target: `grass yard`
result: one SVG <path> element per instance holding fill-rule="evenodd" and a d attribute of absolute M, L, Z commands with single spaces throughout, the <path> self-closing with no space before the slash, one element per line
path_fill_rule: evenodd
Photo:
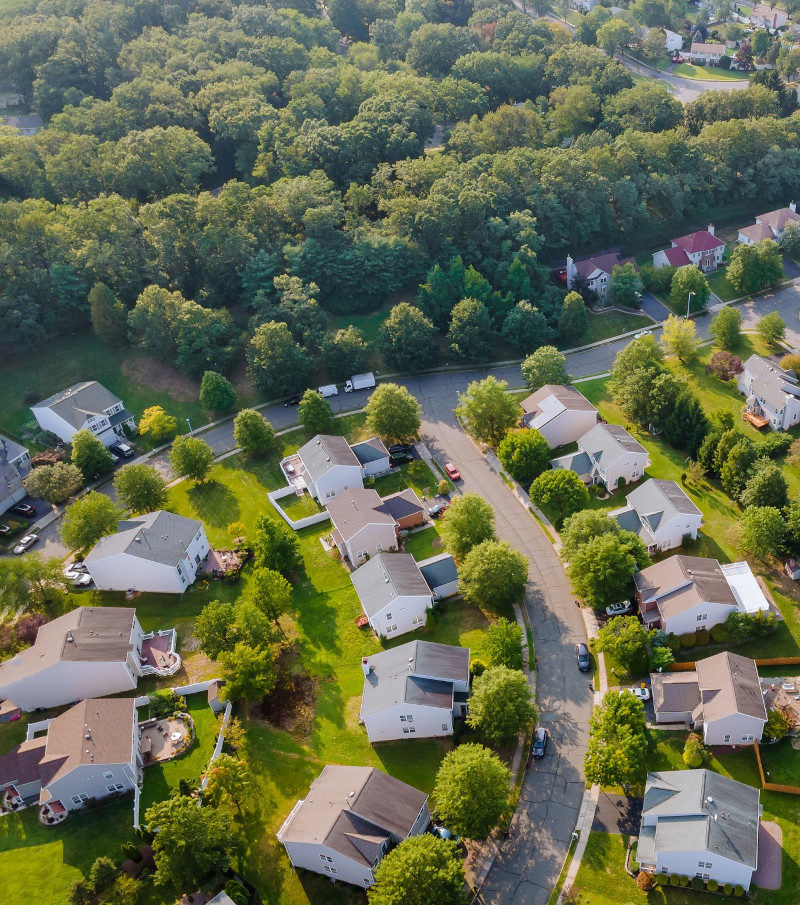
<path fill-rule="evenodd" d="M 422 501 L 425 496 L 429 498 L 436 495 L 436 490 L 439 480 L 425 461 L 417 460 L 394 469 L 389 474 L 381 476 L 375 479 L 374 488 L 382 498 L 408 488 L 412 489 Z"/>
<path fill-rule="evenodd" d="M 760 746 L 760 752 L 762 764 L 765 774 L 769 774 L 768 782 L 800 787 L 800 752 L 793 746 L 791 737 L 787 737 L 774 744 L 764 744 Z"/>
<path fill-rule="evenodd" d="M 309 493 L 305 492 L 299 496 L 296 494 L 284 497 L 276 501 L 280 507 L 287 515 L 291 519 L 296 521 L 309 516 L 316 515 L 324 510 Z"/>
<path fill-rule="evenodd" d="M 741 293 L 733 287 L 727 277 L 726 268 L 720 268 L 715 271 L 706 275 L 707 280 L 713 293 L 723 302 L 727 302 L 740 297 Z"/>
<path fill-rule="evenodd" d="M 645 315 L 633 313 L 624 313 L 617 310 L 596 314 L 590 311 L 587 331 L 582 339 L 570 341 L 561 345 L 565 348 L 597 342 L 631 331 L 645 329 L 652 325 L 652 320 Z"/>
<path fill-rule="evenodd" d="M 681 63 L 674 66 L 672 70 L 672 74 L 685 78 L 698 80 L 717 81 L 746 80 L 747 75 L 742 73 L 725 70 L 715 66 L 699 66 L 689 63 Z"/>
<path fill-rule="evenodd" d="M 432 524 L 423 530 L 415 531 L 406 538 L 403 545 L 404 552 L 412 554 L 417 562 L 445 552 L 436 524 Z"/>

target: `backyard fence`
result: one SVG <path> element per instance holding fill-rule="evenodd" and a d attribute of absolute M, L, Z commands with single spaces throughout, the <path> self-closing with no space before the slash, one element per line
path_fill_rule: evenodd
<path fill-rule="evenodd" d="M 228 700 L 222 719 L 222 720 L 215 747 L 209 760 L 208 768 L 211 765 L 221 752 L 224 742 L 224 735 L 229 722 L 232 710 L 232 703 Z M 200 787 L 201 791 L 205 790 L 208 782 L 208 769 L 207 767 L 206 773 L 203 777 Z"/>
<path fill-rule="evenodd" d="M 800 665 L 800 657 L 781 657 L 779 658 L 762 658 L 753 660 L 757 666 L 793 666 Z M 669 671 L 691 671 L 696 668 L 696 664 L 693 660 L 692 662 L 675 662 L 669 665 Z"/>
<path fill-rule="evenodd" d="M 324 521 L 328 521 L 330 517 L 326 510 L 295 520 L 291 519 L 279 504 L 278 500 L 290 496 L 296 496 L 296 492 L 294 488 L 290 486 L 274 491 L 267 493 L 268 498 L 277 512 L 286 523 L 295 531 L 318 524 Z"/>
<path fill-rule="evenodd" d="M 212 679 L 188 685 L 173 688 L 172 691 L 177 695 L 189 695 L 208 690 L 211 685 L 222 680 L 218 678 Z"/>
<path fill-rule="evenodd" d="M 754 746 L 762 787 L 765 790 L 785 793 L 795 795 L 800 795 L 800 787 L 793 786 L 768 782 L 766 780 L 761 758 L 759 745 L 757 741 Z"/>

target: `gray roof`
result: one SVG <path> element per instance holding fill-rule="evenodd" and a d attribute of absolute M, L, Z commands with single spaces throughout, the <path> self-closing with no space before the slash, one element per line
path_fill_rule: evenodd
<path fill-rule="evenodd" d="M 589 454 L 595 462 L 605 469 L 628 453 L 647 455 L 646 449 L 630 435 L 628 431 L 618 425 L 599 423 L 578 440 L 579 448 Z"/>
<path fill-rule="evenodd" d="M 0 460 L 0 501 L 5 501 L 21 490 L 23 486 L 23 477 L 16 465 L 10 464 L 9 462 Z"/>
<path fill-rule="evenodd" d="M 378 461 L 389 456 L 388 450 L 378 436 L 352 445 L 352 451 L 362 465 Z"/>
<path fill-rule="evenodd" d="M 613 517 L 616 521 L 621 529 L 630 531 L 636 534 L 640 533 L 642 528 L 641 521 L 638 514 L 635 509 L 628 507 L 613 513 Z"/>
<path fill-rule="evenodd" d="M 662 522 L 666 522 L 678 515 L 701 515 L 699 508 L 694 504 L 683 490 L 675 481 L 651 478 L 625 496 L 629 506 L 632 506 L 651 526 L 654 531 Z"/>
<path fill-rule="evenodd" d="M 580 476 L 590 474 L 592 469 L 592 462 L 589 456 L 584 452 L 579 451 L 551 460 L 550 464 L 555 470 L 560 468 L 573 471 Z"/>
<path fill-rule="evenodd" d="M 389 514 L 396 520 L 410 516 L 424 511 L 425 507 L 416 494 L 414 490 L 409 487 L 403 490 L 383 498 L 380 509 Z"/>
<path fill-rule="evenodd" d="M 91 564 L 114 555 L 125 554 L 165 565 L 176 566 L 185 555 L 189 545 L 204 523 L 164 510 L 160 510 L 119 522 L 116 534 L 101 538 L 85 559 L 90 571 Z"/>
<path fill-rule="evenodd" d="M 737 607 L 737 601 L 717 560 L 708 558 L 679 555 L 669 557 L 634 574 L 634 582 L 644 602 L 655 600 L 663 617 L 669 618 L 701 604 Z"/>
<path fill-rule="evenodd" d="M 343 540 L 347 541 L 369 524 L 395 525 L 394 517 L 383 509 L 381 498 L 374 489 L 349 488 L 342 492 L 336 497 L 327 502 L 326 507 L 333 523 Z"/>
<path fill-rule="evenodd" d="M 700 703 L 700 692 L 695 671 L 669 673 L 652 673 L 651 678 L 651 686 L 654 710 L 656 714 L 665 713 L 688 713 L 692 714 Z"/>
<path fill-rule="evenodd" d="M 766 404 L 777 411 L 785 407 L 787 395 L 800 396 L 800 388 L 790 374 L 774 363 L 754 353 L 745 363 L 745 369 L 756 375 L 750 385 L 749 392 L 763 399 Z"/>
<path fill-rule="evenodd" d="M 6 461 L 11 462 L 20 457 L 28 454 L 28 449 L 20 444 L 3 435 L 0 435 L 0 461 Z"/>
<path fill-rule="evenodd" d="M 348 443 L 343 437 L 330 435 L 317 435 L 300 448 L 297 454 L 302 461 L 304 467 L 313 481 L 318 480 L 333 468 L 339 465 L 360 467 L 359 460 Z"/>
<path fill-rule="evenodd" d="M 704 722 L 707 722 L 736 714 L 743 714 L 766 722 L 767 716 L 756 664 L 754 660 L 727 651 L 696 662 L 696 669 L 703 707 Z"/>
<path fill-rule="evenodd" d="M 757 866 L 759 821 L 761 812 L 759 790 L 752 787 L 704 769 L 648 773 L 643 804 L 642 820 L 657 818 L 654 836 L 652 832 L 644 834 L 651 837 L 654 852 L 711 852 L 752 868 Z"/>
<path fill-rule="evenodd" d="M 413 641 L 365 658 L 370 669 L 364 680 L 361 710 L 361 715 L 370 715 L 404 702 L 451 710 L 453 705 L 453 681 L 469 681 L 470 649 L 422 641 Z"/>
<path fill-rule="evenodd" d="M 31 409 L 44 408 L 49 408 L 72 426 L 81 429 L 89 416 L 99 416 L 104 414 L 106 410 L 123 401 L 96 381 L 88 381 L 76 384 L 34 405 Z"/>
<path fill-rule="evenodd" d="M 352 573 L 350 577 L 367 616 L 372 617 L 399 596 L 422 596 L 430 598 L 431 592 L 414 559 L 410 554 L 390 553 L 380 553 Z"/>
<path fill-rule="evenodd" d="M 458 580 L 458 573 L 455 562 L 451 554 L 447 553 L 442 553 L 418 563 L 419 568 L 428 585 L 432 590 Z"/>

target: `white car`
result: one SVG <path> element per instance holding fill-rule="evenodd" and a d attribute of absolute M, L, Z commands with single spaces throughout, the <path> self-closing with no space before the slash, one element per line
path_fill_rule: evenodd
<path fill-rule="evenodd" d="M 643 337 L 652 335 L 652 331 L 650 330 L 645 330 L 637 333 L 636 333 L 634 338 L 637 339 L 643 338 Z"/>
<path fill-rule="evenodd" d="M 88 571 L 87 567 L 82 562 L 73 562 L 68 564 L 64 568 L 63 573 L 66 578 L 74 579 L 79 575 L 83 573 L 87 573 Z"/>
<path fill-rule="evenodd" d="M 622 615 L 628 612 L 631 606 L 629 601 L 623 601 L 611 605 L 606 608 L 606 614 L 611 617 Z"/>
<path fill-rule="evenodd" d="M 87 572 L 68 569 L 64 571 L 64 577 L 71 581 L 75 587 L 85 587 L 91 584 L 93 579 Z"/>
<path fill-rule="evenodd" d="M 14 548 L 14 554 L 22 554 L 32 547 L 38 540 L 38 535 L 33 534 L 22 537 Z"/>
<path fill-rule="evenodd" d="M 640 687 L 633 687 L 631 688 L 623 689 L 619 694 L 629 693 L 633 694 L 641 701 L 646 701 L 650 699 L 650 693 L 649 689 Z"/>

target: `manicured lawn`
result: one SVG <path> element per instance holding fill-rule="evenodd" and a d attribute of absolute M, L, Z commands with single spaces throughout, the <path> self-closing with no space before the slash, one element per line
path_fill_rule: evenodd
<path fill-rule="evenodd" d="M 320 513 L 323 509 L 309 493 L 305 492 L 299 496 L 296 494 L 282 498 L 277 501 L 283 511 L 293 520 L 299 520 L 306 517 Z"/>
<path fill-rule="evenodd" d="M 404 552 L 412 554 L 417 561 L 421 561 L 428 558 L 439 554 L 445 552 L 439 534 L 436 524 L 432 524 L 423 530 L 416 531 L 408 536 L 404 542 Z"/>
<path fill-rule="evenodd" d="M 725 267 L 721 268 L 706 276 L 712 292 L 722 301 L 730 301 L 736 298 L 740 297 L 741 293 L 735 289 L 728 279 Z"/>
<path fill-rule="evenodd" d="M 685 78 L 701 80 L 717 81 L 746 80 L 747 75 L 742 73 L 723 69 L 713 66 L 699 66 L 689 63 L 682 63 L 674 66 L 672 70 L 672 74 Z"/>
<path fill-rule="evenodd" d="M 382 498 L 409 488 L 412 489 L 421 500 L 425 497 L 435 496 L 439 479 L 434 474 L 426 462 L 418 460 L 394 469 L 389 474 L 381 476 L 375 479 L 374 488 Z"/>
<path fill-rule="evenodd" d="M 587 331 L 584 336 L 577 339 L 558 343 L 559 348 L 567 348 L 601 341 L 629 331 L 645 329 L 652 325 L 652 320 L 645 315 L 633 313 L 625 313 L 617 311 L 596 314 L 590 311 Z"/>
<path fill-rule="evenodd" d="M 764 744 L 760 746 L 761 761 L 765 774 L 769 774 L 767 781 L 775 783 L 800 787 L 800 752 L 793 747 L 791 738 L 787 737 L 774 744 Z"/>

